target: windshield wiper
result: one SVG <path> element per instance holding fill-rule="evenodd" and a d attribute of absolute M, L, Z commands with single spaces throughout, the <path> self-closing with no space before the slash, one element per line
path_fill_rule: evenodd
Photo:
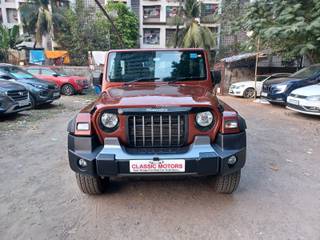
<path fill-rule="evenodd" d="M 174 83 L 179 81 L 190 80 L 199 78 L 200 77 L 189 76 L 187 77 L 182 77 L 174 78 L 173 80 L 169 81 L 168 80 L 168 84 Z"/>
<path fill-rule="evenodd" d="M 140 77 L 142 78 L 138 78 L 127 82 L 124 82 L 124 85 L 129 85 L 136 82 L 143 81 L 147 81 L 158 80 L 161 78 L 153 77 L 149 78 L 151 77 Z"/>

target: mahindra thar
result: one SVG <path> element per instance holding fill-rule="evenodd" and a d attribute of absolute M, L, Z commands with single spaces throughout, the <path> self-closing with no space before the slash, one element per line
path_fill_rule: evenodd
<path fill-rule="evenodd" d="M 241 169 L 245 165 L 246 155 L 246 122 L 236 111 L 216 97 L 213 90 L 215 84 L 219 83 L 219 78 L 210 70 L 207 53 L 202 49 L 164 49 L 160 50 L 150 49 L 113 50 L 108 52 L 103 75 L 102 92 L 96 101 L 84 108 L 68 123 L 68 151 L 70 168 L 75 172 L 78 185 L 83 192 L 89 194 L 99 194 L 104 192 L 108 186 L 111 177 L 176 176 L 207 176 L 209 182 L 217 192 L 232 193 L 239 185 Z"/>

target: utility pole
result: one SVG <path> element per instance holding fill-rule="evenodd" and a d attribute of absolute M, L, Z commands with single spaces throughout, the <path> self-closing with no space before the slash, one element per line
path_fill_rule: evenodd
<path fill-rule="evenodd" d="M 109 21 L 110 22 L 113 29 L 114 30 L 119 42 L 121 48 L 124 48 L 124 43 L 122 37 L 120 33 L 116 27 L 112 19 L 104 8 L 99 1 L 100 0 L 94 0 L 95 2 L 98 6 L 105 16 Z"/>
<path fill-rule="evenodd" d="M 255 101 L 256 99 L 257 93 L 256 89 L 257 81 L 258 63 L 259 59 L 260 43 L 260 39 L 258 35 L 257 43 L 256 56 L 255 71 L 255 76 L 254 91 L 255 89 L 254 96 Z"/>

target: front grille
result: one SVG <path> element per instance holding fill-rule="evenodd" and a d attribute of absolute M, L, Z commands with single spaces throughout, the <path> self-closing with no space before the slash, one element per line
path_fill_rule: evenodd
<path fill-rule="evenodd" d="M 271 90 L 271 85 L 263 85 L 263 92 L 270 92 Z"/>
<path fill-rule="evenodd" d="M 186 133 L 186 115 L 178 114 L 149 114 L 147 115 L 140 115 L 128 116 L 128 131 L 129 145 L 132 147 L 176 147 L 185 145 Z"/>
<path fill-rule="evenodd" d="M 18 91 L 16 90 L 12 90 L 14 91 L 9 91 L 8 90 L 7 95 L 16 101 L 20 101 L 28 99 L 28 91 L 26 90 L 22 90 Z"/>

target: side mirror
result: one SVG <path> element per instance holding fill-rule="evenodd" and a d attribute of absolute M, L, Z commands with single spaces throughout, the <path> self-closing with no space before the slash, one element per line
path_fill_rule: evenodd
<path fill-rule="evenodd" d="M 60 75 L 56 73 L 51 76 L 57 77 L 61 76 Z"/>
<path fill-rule="evenodd" d="M 221 81 L 221 72 L 219 71 L 211 71 L 211 76 L 213 84 L 216 85 L 220 83 Z"/>

